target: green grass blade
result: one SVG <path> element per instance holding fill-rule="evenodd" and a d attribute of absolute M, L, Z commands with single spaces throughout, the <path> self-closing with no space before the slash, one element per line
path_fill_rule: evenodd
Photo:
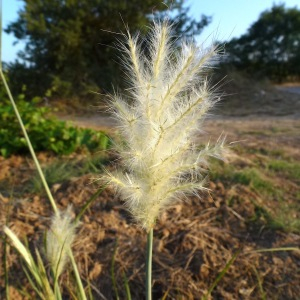
<path fill-rule="evenodd" d="M 169 295 L 169 288 L 164 294 L 161 300 L 166 300 L 168 295 Z"/>
<path fill-rule="evenodd" d="M 30 284 L 34 291 L 38 294 L 41 299 L 45 299 L 45 297 L 44 296 L 36 285 L 31 278 L 31 277 L 27 270 L 26 271 L 26 267 L 22 266 L 24 272 Z"/>
<path fill-rule="evenodd" d="M 87 284 L 88 294 L 89 300 L 94 300 L 94 299 L 91 286 L 90 280 L 87 278 Z"/>
<path fill-rule="evenodd" d="M 78 214 L 75 219 L 75 223 L 79 222 L 79 221 L 85 212 L 92 203 L 94 201 L 95 201 L 102 191 L 106 188 L 107 184 L 107 183 L 105 184 L 95 192 L 85 204 L 82 208 L 80 212 Z"/>
<path fill-rule="evenodd" d="M 45 177 L 32 145 L 29 137 L 25 128 L 24 124 L 20 115 L 17 107 L 12 95 L 9 87 L 7 83 L 4 75 L 2 69 L 0 69 L 0 74 L 4 84 L 7 93 L 14 110 L 20 126 L 21 128 L 27 143 L 28 147 L 33 159 L 40 177 L 45 189 L 50 202 L 55 213 L 57 213 L 58 210 L 55 202 L 48 185 L 45 179 Z"/>
<path fill-rule="evenodd" d="M 263 284 L 258 272 L 256 268 L 253 265 L 253 269 L 257 278 L 259 290 L 261 294 L 261 298 L 262 300 L 266 300 L 266 294 L 263 288 Z"/>
<path fill-rule="evenodd" d="M 113 254 L 111 266 L 111 276 L 113 287 L 113 289 L 115 293 L 116 300 L 119 300 L 120 299 L 118 294 L 118 290 L 116 282 L 115 273 L 115 258 L 117 250 L 118 242 L 117 240 L 116 242 Z"/>
<path fill-rule="evenodd" d="M 202 296 L 202 300 L 207 300 L 210 295 L 214 289 L 220 281 L 224 276 L 229 268 L 234 262 L 239 254 L 241 250 L 238 250 L 227 263 L 225 267 L 219 274 L 215 280 L 210 287 L 207 293 L 203 298 Z"/>
<path fill-rule="evenodd" d="M 124 284 L 126 293 L 127 300 L 131 300 L 132 299 L 131 296 L 130 288 L 129 284 L 128 279 L 125 272 L 124 271 L 122 272 Z"/>
<path fill-rule="evenodd" d="M 272 252 L 289 251 L 300 251 L 300 248 L 294 247 L 284 247 L 280 248 L 276 248 L 262 249 L 255 250 L 247 252 L 245 253 L 255 253 Z"/>
<path fill-rule="evenodd" d="M 75 260 L 72 252 L 70 248 L 69 250 L 69 255 L 75 276 L 79 291 L 80 297 L 79 299 L 82 300 L 87 300 L 87 299 L 82 282 L 80 276 Z"/>
<path fill-rule="evenodd" d="M 37 273 L 39 277 L 40 277 L 42 290 L 45 295 L 46 295 L 46 299 L 55 299 L 55 294 L 49 281 L 48 275 L 44 265 L 43 261 L 39 252 L 37 249 L 35 249 L 37 262 Z"/>
<path fill-rule="evenodd" d="M 61 260 L 63 251 L 65 244 L 65 240 L 64 242 L 61 249 L 57 265 L 55 269 L 55 272 L 53 272 L 54 280 L 54 289 L 55 295 L 58 300 L 60 300 L 62 299 L 60 290 L 58 282 L 58 276 L 59 278 L 58 270 Z"/>
<path fill-rule="evenodd" d="M 9 291 L 9 282 L 7 266 L 7 236 L 4 236 L 3 239 L 3 256 L 2 260 L 4 273 L 5 291 L 6 297 L 7 300 L 10 300 Z"/>
<path fill-rule="evenodd" d="M 2 0 L 0 0 L 0 70 L 2 70 Z"/>
<path fill-rule="evenodd" d="M 2 48 L 2 0 L 0 0 L 0 74 L 6 91 L 10 101 L 12 105 L 19 123 L 27 143 L 29 149 L 37 169 L 42 181 L 50 202 L 52 206 L 55 213 L 57 213 L 57 207 L 53 197 L 46 181 L 40 165 L 30 140 L 19 112 L 6 80 L 2 69 L 2 58 L 1 54 Z"/>

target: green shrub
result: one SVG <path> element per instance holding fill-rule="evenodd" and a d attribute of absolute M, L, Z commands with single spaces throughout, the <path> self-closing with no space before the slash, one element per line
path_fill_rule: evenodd
<path fill-rule="evenodd" d="M 36 151 L 51 151 L 57 154 L 69 154 L 79 149 L 86 147 L 89 151 L 93 151 L 105 149 L 109 146 L 109 138 L 103 132 L 99 132 L 89 129 L 80 129 L 69 125 L 65 122 L 59 121 L 54 117 L 49 115 L 50 109 L 46 107 L 39 107 L 33 103 L 25 102 L 22 95 L 20 95 L 17 104 L 21 116 L 33 146 Z M 12 107 L 8 101 L 2 99 L 0 103 L 0 154 L 5 157 L 15 154 L 28 153 L 27 145 Z"/>

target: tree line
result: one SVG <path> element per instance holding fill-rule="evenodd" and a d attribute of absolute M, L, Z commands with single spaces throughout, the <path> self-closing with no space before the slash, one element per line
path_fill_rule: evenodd
<path fill-rule="evenodd" d="M 184 5 L 184 0 L 167 0 L 163 3 L 159 0 L 118 0 L 114 1 L 102 0 L 22 0 L 24 4 L 22 9 L 18 13 L 18 19 L 7 26 L 5 31 L 14 35 L 16 39 L 25 41 L 25 49 L 18 54 L 18 58 L 15 62 L 6 64 L 7 73 L 14 92 L 19 93 L 26 87 L 26 93 L 30 96 L 70 97 L 77 96 L 87 100 L 93 94 L 89 91 L 104 93 L 111 90 L 113 85 L 125 86 L 118 56 L 120 52 L 116 39 L 122 40 L 122 34 L 128 26 L 131 32 L 141 31 L 145 34 L 153 20 L 168 17 L 174 24 L 175 38 L 189 38 L 200 33 L 210 23 L 211 17 L 199 14 L 199 20 L 192 19 L 189 14 L 189 8 Z M 275 5 L 270 9 L 262 13 L 245 34 L 226 43 L 225 46 L 226 54 L 221 64 L 230 65 L 239 70 L 258 76 L 267 77 L 276 82 L 300 78 L 300 11 L 296 8 L 287 8 L 282 4 Z M 147 40 L 143 46 L 147 48 Z"/>
<path fill-rule="evenodd" d="M 275 82 L 295 80 L 299 80 L 300 76 L 300 10 L 296 8 L 287 8 L 282 4 L 275 5 L 269 10 L 264 11 L 248 30 L 245 34 L 238 38 L 234 38 L 226 44 L 227 54 L 225 58 L 225 63 L 234 65 L 237 69 L 259 77 L 266 77 Z"/>

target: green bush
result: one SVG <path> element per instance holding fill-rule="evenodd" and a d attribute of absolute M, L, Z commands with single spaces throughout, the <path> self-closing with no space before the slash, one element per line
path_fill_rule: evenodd
<path fill-rule="evenodd" d="M 80 129 L 69 125 L 65 122 L 59 121 L 54 117 L 49 115 L 50 109 L 45 107 L 39 107 L 33 103 L 25 102 L 21 94 L 17 101 L 18 108 L 34 149 L 37 151 L 51 151 L 57 154 L 69 154 L 75 151 L 86 147 L 89 151 L 93 151 L 106 149 L 109 145 L 109 138 L 103 132 L 99 132 L 89 129 Z M 0 103 L 0 154 L 5 157 L 15 154 L 28 153 L 28 148 L 25 139 L 21 130 L 13 109 L 10 103 L 6 100 L 2 99 Z"/>

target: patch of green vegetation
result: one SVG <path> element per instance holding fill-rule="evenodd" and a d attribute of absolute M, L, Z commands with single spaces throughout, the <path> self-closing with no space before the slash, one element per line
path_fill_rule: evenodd
<path fill-rule="evenodd" d="M 284 150 L 280 149 L 269 149 L 268 154 L 269 155 L 273 157 L 284 157 L 285 155 L 285 154 Z"/>
<path fill-rule="evenodd" d="M 276 149 L 264 147 L 260 146 L 261 147 L 249 147 L 238 145 L 237 144 L 234 148 L 234 152 L 235 152 L 240 155 L 255 154 L 259 154 L 261 155 L 278 159 L 278 158 L 282 159 L 289 160 L 289 157 L 286 157 L 286 155 L 283 149 Z"/>
<path fill-rule="evenodd" d="M 287 204 L 281 203 L 280 208 L 276 213 L 276 220 L 281 223 L 286 231 L 298 232 L 299 234 L 300 230 L 300 219 L 296 217 L 294 215 L 297 210 L 299 214 L 299 205 L 294 205 L 294 206 Z"/>
<path fill-rule="evenodd" d="M 217 160 L 212 160 L 210 164 L 210 176 L 213 182 L 214 181 L 219 180 L 221 181 L 229 179 L 231 177 L 230 175 L 234 172 L 234 168 L 232 165 L 226 164 L 221 161 Z"/>
<path fill-rule="evenodd" d="M 289 131 L 289 130 L 288 128 L 284 128 L 275 126 L 271 126 L 270 129 L 271 132 L 274 133 L 284 133 Z"/>
<path fill-rule="evenodd" d="M 269 161 L 267 166 L 269 170 L 280 173 L 284 173 L 283 174 L 291 179 L 298 180 L 300 179 L 300 163 L 294 162 L 289 162 L 285 160 L 273 160 Z"/>
<path fill-rule="evenodd" d="M 108 162 L 108 158 L 105 154 L 101 155 L 97 154 L 99 155 L 90 156 L 84 159 L 78 160 L 73 160 L 59 159 L 42 168 L 46 179 L 50 187 L 57 183 L 61 183 L 68 180 L 73 177 L 78 177 L 87 174 L 91 173 L 95 173 L 99 174 L 103 171 L 103 166 Z M 44 187 L 42 183 L 38 174 L 36 174 L 30 181 L 27 187 L 27 189 L 34 193 L 44 193 Z"/>
<path fill-rule="evenodd" d="M 95 151 L 109 148 L 110 141 L 106 134 L 89 129 L 81 129 L 70 126 L 66 123 L 58 120 L 54 117 L 49 117 L 50 109 L 46 107 L 38 107 L 36 104 L 25 101 L 21 94 L 18 98 L 17 105 L 22 119 L 31 141 L 33 148 L 37 151 L 50 151 L 56 154 L 69 154 L 86 147 L 89 151 Z M 24 137 L 12 106 L 5 98 L 0 104 L 0 155 L 7 157 L 13 154 L 20 154 L 28 152 L 28 148 Z"/>
<path fill-rule="evenodd" d="M 288 128 L 272 126 L 263 130 L 251 130 L 245 131 L 242 133 L 249 135 L 266 136 L 267 136 L 285 133 L 288 132 L 290 132 L 290 129 Z"/>
<path fill-rule="evenodd" d="M 264 207 L 257 204 L 258 203 L 253 202 L 253 203 L 255 206 L 255 212 L 253 216 L 249 221 L 252 222 L 256 222 L 263 221 L 267 226 L 268 227 L 275 230 L 280 229 L 280 230 L 284 230 L 285 228 L 284 224 L 278 218 L 274 218 L 272 214 L 265 208 Z"/>
<path fill-rule="evenodd" d="M 283 156 L 285 159 L 285 153 L 283 149 L 273 149 L 262 147 L 247 147 L 237 146 L 233 149 L 239 154 L 259 154 L 270 157 L 278 158 L 278 157 L 282 158 Z"/>
<path fill-rule="evenodd" d="M 275 188 L 271 181 L 266 178 L 262 174 L 257 168 L 246 168 L 241 170 L 237 170 L 233 165 L 228 165 L 218 162 L 214 162 L 211 167 L 211 176 L 212 180 L 217 180 L 226 181 L 230 184 L 241 184 L 246 186 L 250 186 L 253 189 L 263 194 L 268 195 L 276 195 L 281 194 L 279 190 Z"/>
<path fill-rule="evenodd" d="M 251 169 L 248 171 L 248 175 L 251 176 L 251 185 L 253 188 L 254 189 L 264 194 L 273 195 L 279 194 L 278 193 L 278 191 L 274 186 L 271 181 L 268 180 L 262 177 L 259 172 L 255 169 Z"/>
<path fill-rule="evenodd" d="M 260 195 L 263 200 L 268 202 L 270 206 L 270 210 L 263 205 L 253 202 L 255 206 L 255 212 L 249 222 L 258 223 L 262 223 L 269 228 L 274 230 L 278 229 L 287 231 L 300 232 L 300 219 L 298 218 L 300 210 L 297 200 L 300 200 L 300 193 L 295 194 L 295 201 L 287 201 L 284 197 L 285 193 L 284 186 L 279 187 L 273 183 L 274 175 L 269 172 L 284 174 L 292 179 L 299 179 L 299 163 L 291 162 L 284 160 L 276 160 L 266 155 L 266 159 L 261 166 L 238 169 L 239 168 L 233 164 L 228 164 L 218 161 L 211 161 L 211 177 L 213 181 L 222 181 L 227 187 L 236 184 L 240 184 L 249 187 Z M 227 206 L 234 206 L 236 199 L 232 197 L 227 200 Z M 280 154 L 277 150 L 273 150 L 274 156 Z M 265 165 L 267 165 L 268 170 L 265 169 Z M 239 201 L 243 202 L 242 197 Z M 255 150 L 260 151 L 260 149 Z"/>
<path fill-rule="evenodd" d="M 242 133 L 249 135 L 253 135 L 266 136 L 267 134 L 267 132 L 266 131 L 258 130 L 249 130 Z"/>
<path fill-rule="evenodd" d="M 253 216 L 247 221 L 250 223 L 263 223 L 263 225 L 271 229 L 276 230 L 283 230 L 287 232 L 293 232 L 300 233 L 300 222 L 299 218 L 295 217 L 295 211 L 299 210 L 299 207 L 296 207 L 281 201 L 277 204 L 275 209 L 271 211 L 265 207 L 259 204 L 252 199 L 251 203 L 252 202 L 255 208 Z"/>

